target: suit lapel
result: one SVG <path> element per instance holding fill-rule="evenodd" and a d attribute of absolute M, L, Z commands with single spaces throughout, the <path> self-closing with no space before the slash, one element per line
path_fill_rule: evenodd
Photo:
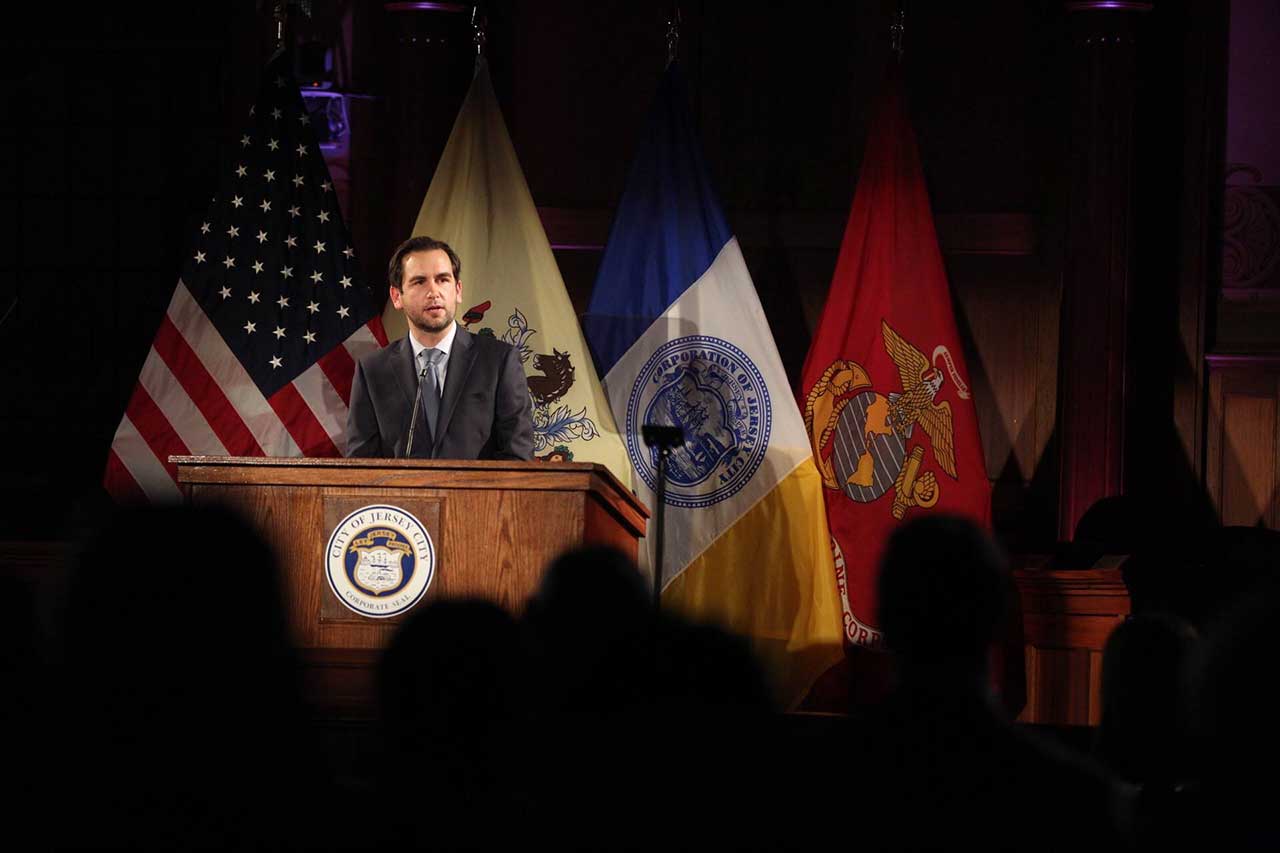
<path fill-rule="evenodd" d="M 474 363 L 475 351 L 472 333 L 459 326 L 456 333 L 447 365 L 447 373 L 437 425 L 437 433 L 434 437 L 433 448 L 439 449 L 442 436 L 446 434 L 453 413 L 466 385 L 468 375 Z"/>
<path fill-rule="evenodd" d="M 395 373 L 397 384 L 405 398 L 406 412 L 411 408 L 416 396 L 418 381 L 417 371 L 415 367 L 412 347 L 406 337 L 398 340 L 394 346 L 399 347 L 399 351 L 394 355 Z"/>

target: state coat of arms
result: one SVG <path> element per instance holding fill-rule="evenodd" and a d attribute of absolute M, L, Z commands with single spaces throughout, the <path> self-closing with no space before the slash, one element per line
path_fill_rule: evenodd
<path fill-rule="evenodd" d="M 544 461 L 573 461 L 572 442 L 593 440 L 599 433 L 598 428 L 588 415 L 585 405 L 578 413 L 562 402 L 575 382 L 575 370 L 570 353 L 553 348 L 550 353 L 535 352 L 527 342 L 538 330 L 530 328 L 527 317 L 516 307 L 507 319 L 507 328 L 499 337 L 491 327 L 482 327 L 477 334 L 497 337 L 516 348 L 522 365 L 528 366 L 531 361 L 534 373 L 527 375 L 526 379 L 533 407 L 534 446 L 535 458 Z M 463 325 L 468 327 L 481 321 L 492 305 L 489 300 L 466 311 L 463 316 Z"/>

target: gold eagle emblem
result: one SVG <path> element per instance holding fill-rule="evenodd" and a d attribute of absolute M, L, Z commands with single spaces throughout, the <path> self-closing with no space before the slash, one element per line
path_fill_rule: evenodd
<path fill-rule="evenodd" d="M 896 333 L 883 319 L 882 332 L 886 351 L 897 368 L 904 388 L 900 395 L 889 395 L 889 419 L 893 430 L 905 440 L 912 425 L 918 423 L 930 438 L 935 462 L 953 479 L 957 478 L 952 411 L 948 400 L 935 404 L 934 400 L 944 381 L 943 373 L 932 365 L 922 353 Z"/>

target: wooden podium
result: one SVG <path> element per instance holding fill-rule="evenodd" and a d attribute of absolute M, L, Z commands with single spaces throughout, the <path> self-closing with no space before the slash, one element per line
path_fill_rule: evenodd
<path fill-rule="evenodd" d="M 337 597 L 326 576 L 326 549 L 337 526 L 356 510 L 374 505 L 398 506 L 420 520 L 434 546 L 435 574 L 418 605 L 437 598 L 484 598 L 519 614 L 549 562 L 563 551 L 584 544 L 610 544 L 635 557 L 649 511 L 602 465 L 589 463 L 174 456 L 180 484 L 190 505 L 219 504 L 233 508 L 257 527 L 270 543 L 279 561 L 288 622 L 304 666 L 304 687 L 319 715 L 329 718 L 365 718 L 373 712 L 373 670 L 378 654 L 396 627 L 413 612 L 375 619 L 352 610 Z"/>

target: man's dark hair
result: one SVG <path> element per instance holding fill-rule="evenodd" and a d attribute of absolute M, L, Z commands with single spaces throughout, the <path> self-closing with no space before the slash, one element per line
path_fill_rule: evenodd
<path fill-rule="evenodd" d="M 390 286 L 402 291 L 405 258 L 412 253 L 436 250 L 443 250 L 450 260 L 455 280 L 460 280 L 461 261 L 455 251 L 445 242 L 426 236 L 416 236 L 407 240 L 398 247 L 393 254 L 389 263 L 388 274 Z"/>

